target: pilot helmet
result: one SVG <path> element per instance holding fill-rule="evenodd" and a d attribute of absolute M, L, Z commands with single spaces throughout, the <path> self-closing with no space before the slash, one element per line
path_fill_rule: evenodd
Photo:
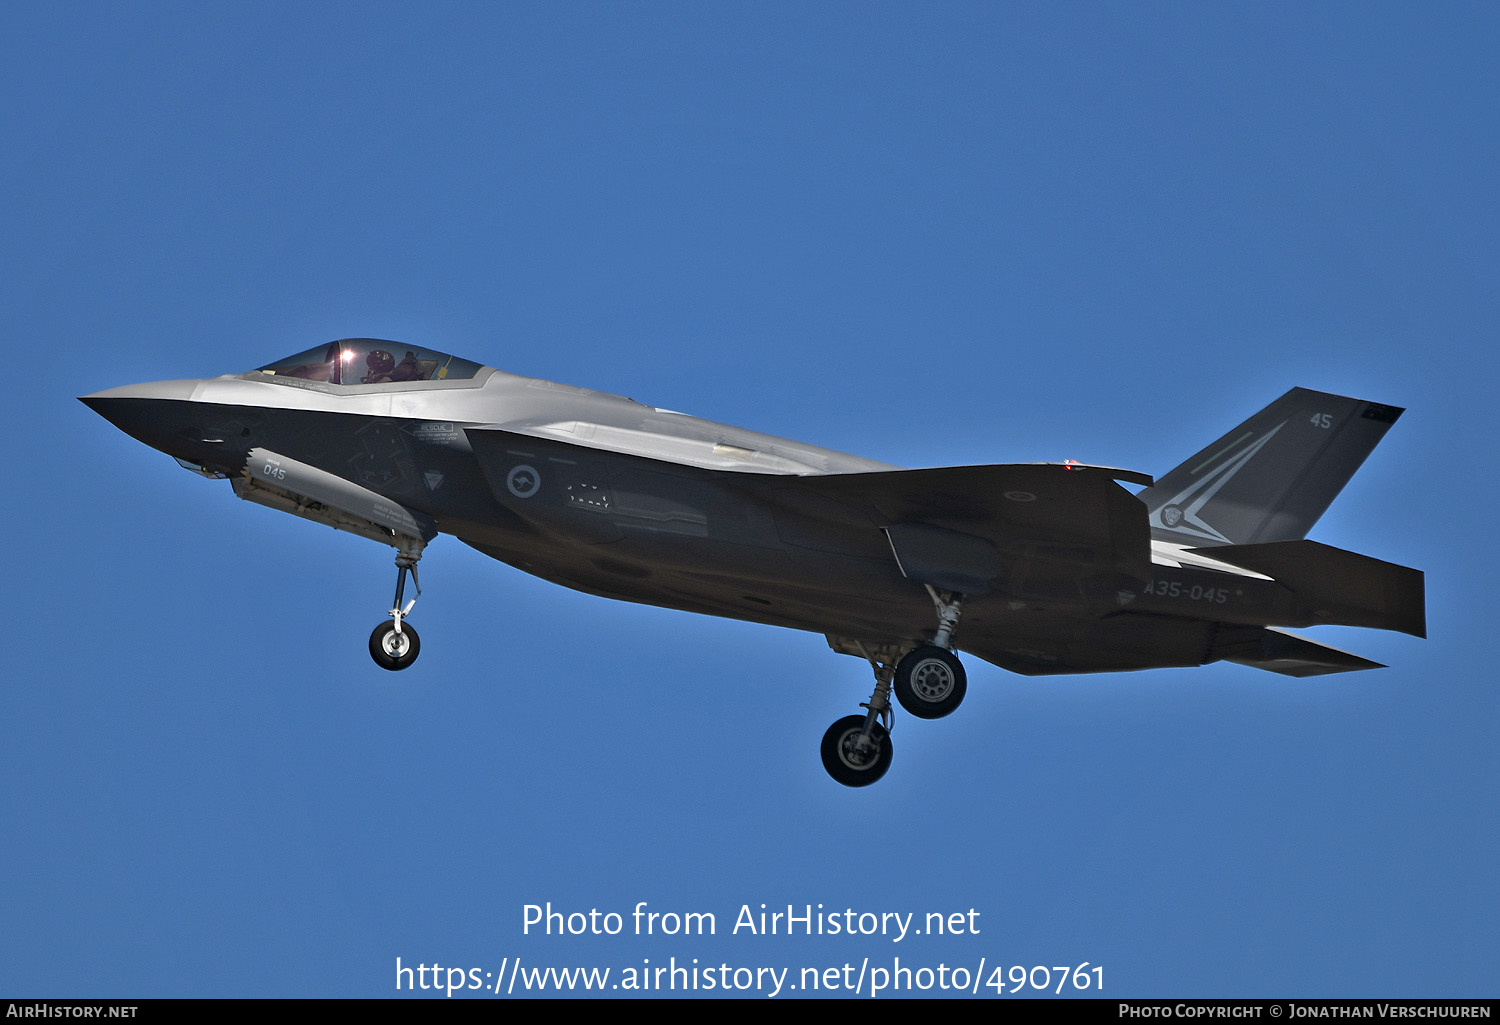
<path fill-rule="evenodd" d="M 370 351 L 366 359 L 369 375 L 373 377 L 389 375 L 395 366 L 395 361 L 392 355 L 384 350 L 375 349 Z"/>

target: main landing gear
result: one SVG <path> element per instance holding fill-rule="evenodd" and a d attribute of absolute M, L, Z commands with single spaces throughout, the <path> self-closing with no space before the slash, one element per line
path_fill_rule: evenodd
<path fill-rule="evenodd" d="M 398 573 L 393 607 L 389 613 L 392 622 L 378 624 L 369 638 L 369 650 L 372 658 L 379 667 L 393 671 L 405 669 L 415 661 L 420 651 L 420 639 L 414 628 L 404 621 L 416 602 L 416 596 L 402 606 L 406 576 L 409 570 L 419 598 L 421 592 L 416 569 L 421 553 L 422 544 L 419 540 L 415 545 L 408 545 L 399 549 L 395 561 Z"/>
<path fill-rule="evenodd" d="M 867 786 L 879 780 L 889 768 L 893 752 L 890 734 L 892 712 L 889 700 L 893 670 L 889 662 L 882 659 L 885 652 L 873 653 L 866 650 L 865 655 L 875 672 L 876 686 L 870 701 L 862 704 L 868 714 L 847 716 L 836 721 L 825 734 L 821 746 L 821 757 L 826 770 L 834 780 L 846 786 L 857 787 Z"/>
<path fill-rule="evenodd" d="M 963 596 L 927 586 L 937 611 L 939 626 L 931 643 L 907 650 L 904 646 L 869 644 L 857 641 L 833 643 L 836 650 L 865 657 L 874 671 L 876 687 L 869 701 L 861 704 L 867 714 L 847 716 L 835 722 L 822 739 L 821 754 L 824 767 L 834 780 L 849 787 L 863 787 L 878 781 L 889 768 L 893 752 L 890 734 L 893 713 L 889 698 L 892 690 L 904 710 L 923 720 L 941 718 L 956 710 L 966 694 L 966 674 L 961 663 L 951 650 L 951 639 L 961 614 Z"/>

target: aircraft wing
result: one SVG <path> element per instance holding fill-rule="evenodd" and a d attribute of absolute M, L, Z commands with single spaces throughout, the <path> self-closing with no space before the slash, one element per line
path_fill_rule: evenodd
<path fill-rule="evenodd" d="M 877 472 L 799 476 L 737 474 L 724 478 L 736 491 L 816 520 L 885 531 L 904 574 L 915 581 L 968 594 L 986 594 L 990 581 L 1003 573 L 1013 579 L 1024 576 L 1028 566 L 1051 578 L 1120 574 L 1138 581 L 1150 580 L 1149 529 L 1144 505 L 1115 481 L 1150 483 L 1150 476 L 1122 470 L 1060 464 L 1001 464 Z"/>
<path fill-rule="evenodd" d="M 1149 484 L 1151 476 L 1130 471 L 1070 464 L 1006 464 L 840 473 L 772 473 L 714 468 L 697 459 L 679 462 L 654 451 L 616 452 L 619 459 L 704 471 L 725 498 L 739 498 L 771 508 L 786 526 L 802 521 L 834 535 L 883 532 L 904 575 L 915 582 L 970 595 L 987 594 L 996 578 L 1005 577 L 1007 593 L 1023 598 L 1078 597 L 1080 590 L 1114 593 L 1122 576 L 1144 584 L 1152 575 L 1146 506 L 1115 481 Z M 519 435 L 508 424 L 465 430 L 496 495 L 504 497 L 508 448 L 523 436 L 560 442 L 541 433 Z M 855 537 L 851 551 L 865 546 Z"/>

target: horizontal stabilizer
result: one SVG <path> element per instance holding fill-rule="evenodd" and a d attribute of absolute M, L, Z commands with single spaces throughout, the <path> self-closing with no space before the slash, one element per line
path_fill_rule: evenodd
<path fill-rule="evenodd" d="M 1216 655 L 1224 660 L 1293 677 L 1303 677 L 1386 667 L 1382 664 L 1273 628 L 1260 630 L 1253 640 L 1238 642 L 1216 651 Z"/>
<path fill-rule="evenodd" d="M 1214 547 L 1200 550 L 1213 558 L 1274 578 L 1278 583 L 1292 591 L 1319 623 L 1387 629 L 1425 638 L 1425 590 L 1423 572 L 1307 540 L 1297 540 L 1259 544 Z"/>

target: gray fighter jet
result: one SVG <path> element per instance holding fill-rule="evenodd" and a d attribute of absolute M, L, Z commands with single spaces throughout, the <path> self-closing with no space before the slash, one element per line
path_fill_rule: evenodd
<path fill-rule="evenodd" d="M 426 348 L 366 338 L 332 342 L 243 374 L 117 387 L 81 399 L 116 426 L 203 476 L 228 480 L 239 497 L 383 542 L 397 551 L 394 607 L 368 640 L 371 656 L 385 670 L 407 668 L 420 650 L 404 588 L 427 544 L 441 531 L 530 574 L 585 592 L 612 598 L 823 633 L 834 651 L 868 659 L 877 682 L 863 713 L 836 721 L 821 743 L 824 765 L 837 782 L 860 787 L 880 779 L 891 761 L 891 693 L 916 718 L 937 719 L 957 709 L 967 687 L 957 648 L 1015 673 L 1034 675 L 1196 666 L 1222 659 L 1297 677 L 1380 666 L 1278 628 L 1340 623 L 1426 636 L 1422 573 L 1304 539 L 1307 532 L 1403 410 L 1297 387 L 1161 478 L 1096 466 L 1039 463 L 907 469 L 707 421 L 609 394 L 522 377 Z"/>

